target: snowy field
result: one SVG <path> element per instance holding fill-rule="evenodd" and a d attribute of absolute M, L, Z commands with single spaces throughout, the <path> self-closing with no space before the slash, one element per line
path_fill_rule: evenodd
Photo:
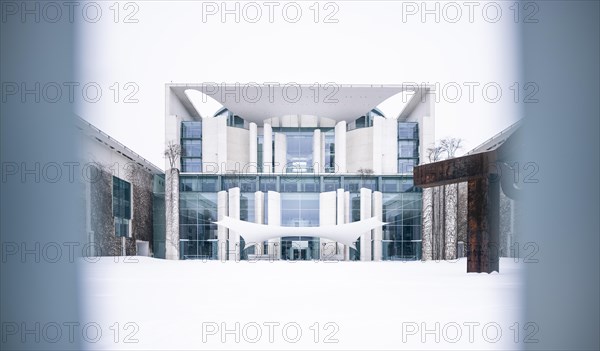
<path fill-rule="evenodd" d="M 501 274 L 466 274 L 466 259 L 450 262 L 266 262 L 170 261 L 141 257 L 107 257 L 93 263 L 82 261 L 80 274 L 84 283 L 82 302 L 84 309 L 82 324 L 88 323 L 88 349 L 191 350 L 236 349 L 341 349 L 348 350 L 371 349 L 478 349 L 521 349 L 525 338 L 535 336 L 535 328 L 520 321 L 523 264 L 508 258 L 500 259 Z"/>

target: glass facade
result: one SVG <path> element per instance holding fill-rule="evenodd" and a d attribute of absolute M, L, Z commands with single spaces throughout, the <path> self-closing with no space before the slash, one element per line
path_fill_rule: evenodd
<path fill-rule="evenodd" d="M 398 122 L 398 173 L 403 174 L 412 174 L 414 167 L 419 164 L 419 147 L 418 124 L 415 122 Z"/>
<path fill-rule="evenodd" d="M 181 174 L 180 179 L 180 246 L 182 259 L 218 259 L 217 226 L 211 222 L 217 221 L 217 191 L 240 187 L 240 220 L 255 222 L 254 192 L 279 191 L 281 198 L 281 225 L 292 227 L 312 227 L 319 226 L 320 192 L 335 191 L 340 188 L 350 193 L 350 221 L 360 221 L 360 189 L 364 187 L 376 191 L 381 191 L 383 196 L 383 221 L 390 223 L 383 227 L 382 258 L 386 260 L 412 260 L 421 258 L 421 194 L 419 189 L 414 187 L 412 176 L 391 175 L 381 176 L 345 176 L 323 175 L 318 176 L 282 175 L 256 175 L 250 176 L 228 175 L 189 175 Z M 284 236 L 281 242 L 281 255 L 284 260 L 305 260 L 318 259 L 320 254 L 320 239 L 315 237 Z M 241 259 L 247 259 L 248 255 L 255 253 L 255 247 L 251 246 L 246 250 L 242 232 L 241 237 Z M 360 238 L 355 244 L 357 250 L 350 249 L 350 260 L 360 260 Z M 267 213 L 269 204 L 265 193 L 264 214 L 263 223 L 268 223 Z"/>
<path fill-rule="evenodd" d="M 181 192 L 179 204 L 180 208 L 180 239 L 180 259 L 218 259 L 217 225 L 212 223 L 218 219 L 217 214 L 217 192 L 212 192 L 208 193 L 204 192 Z"/>
<path fill-rule="evenodd" d="M 421 193 L 383 193 L 383 221 L 389 223 L 383 227 L 383 236 L 382 245 L 383 249 L 382 260 L 416 260 L 421 258 Z"/>
<path fill-rule="evenodd" d="M 198 121 L 185 121 L 181 123 L 181 172 L 202 172 L 202 122 Z"/>
<path fill-rule="evenodd" d="M 129 227 L 131 216 L 131 184 L 117 177 L 113 176 L 113 187 L 112 196 L 113 212 L 115 235 L 119 237 L 128 237 L 130 234 Z"/>
<path fill-rule="evenodd" d="M 277 133 L 285 134 L 286 138 L 286 173 L 313 173 L 313 138 L 314 130 L 312 129 L 298 128 L 276 128 Z"/>
<path fill-rule="evenodd" d="M 300 193 L 281 193 L 281 225 L 287 227 L 314 227 L 319 226 L 319 192 L 302 192 Z M 284 260 L 311 260 L 320 258 L 319 250 L 320 244 L 320 239 L 313 237 L 293 236 L 281 237 L 281 258 Z"/>

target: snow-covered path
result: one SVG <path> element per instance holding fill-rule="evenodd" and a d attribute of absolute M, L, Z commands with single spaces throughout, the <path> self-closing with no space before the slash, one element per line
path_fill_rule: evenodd
<path fill-rule="evenodd" d="M 523 264 L 505 257 L 500 261 L 501 274 L 466 274 L 466 259 L 450 262 L 269 262 L 167 261 L 141 257 L 107 258 L 93 263 L 82 261 L 81 266 L 84 313 L 82 324 L 91 322 L 89 349 L 159 349 L 163 350 L 214 349 L 520 349 L 525 337 L 535 338 L 535 327 L 520 321 Z M 97 329 L 103 333 L 98 337 L 92 336 Z"/>

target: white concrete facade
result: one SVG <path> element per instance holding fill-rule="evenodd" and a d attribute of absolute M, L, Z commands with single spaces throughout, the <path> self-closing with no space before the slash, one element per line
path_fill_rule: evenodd
<path fill-rule="evenodd" d="M 360 220 L 371 218 L 372 208 L 372 203 L 371 199 L 372 195 L 372 191 L 370 189 L 362 188 L 360 190 Z M 364 233 L 360 236 L 360 261 L 371 261 L 371 254 L 372 236 L 371 231 Z"/>
<path fill-rule="evenodd" d="M 281 222 L 281 195 L 277 192 L 269 191 L 267 194 L 268 211 L 267 216 L 267 224 L 279 226 Z M 281 239 L 271 239 L 268 243 L 268 253 L 270 257 L 277 259 L 281 259 Z"/>
<path fill-rule="evenodd" d="M 236 187 L 228 190 L 228 217 L 236 219 L 240 219 L 240 189 Z M 240 239 L 240 233 L 230 230 L 228 237 L 229 241 L 228 250 L 228 259 L 234 261 L 239 261 L 241 252 Z"/>
<path fill-rule="evenodd" d="M 327 157 L 333 157 L 336 175 L 355 179 L 365 174 L 371 177 L 378 177 L 398 175 L 398 122 L 418 122 L 419 163 L 426 163 L 426 150 L 434 144 L 435 100 L 430 87 L 416 87 L 417 91 L 406 106 L 396 115 L 374 115 L 377 106 L 391 96 L 410 89 L 400 86 L 343 86 L 337 103 L 304 101 L 297 103 L 276 102 L 247 104 L 243 101 L 223 100 L 223 106 L 230 114 L 219 112 L 216 116 L 200 115 L 184 92 L 188 89 L 203 91 L 204 87 L 193 85 L 167 84 L 165 142 L 181 143 L 181 122 L 186 121 L 202 121 L 201 172 L 182 170 L 180 159 L 176 160 L 176 168 L 182 171 L 183 177 L 199 173 L 203 175 L 262 177 L 269 175 L 286 176 L 289 168 L 294 166 L 290 161 L 302 165 L 304 160 L 312 157 L 312 164 L 307 164 L 306 172 L 319 175 L 330 170 Z M 339 225 L 353 222 L 349 188 L 324 192 L 324 184 L 321 189 L 303 190 L 309 192 L 319 192 L 319 225 Z M 253 187 L 255 223 L 280 226 L 282 219 L 282 196 L 278 184 L 277 191 L 259 191 Z M 360 193 L 360 219 L 364 220 L 373 216 L 382 221 L 383 216 L 383 193 L 364 188 L 358 189 L 354 183 L 353 194 Z M 360 261 L 383 260 L 382 227 L 360 236 Z M 218 220 L 226 217 L 240 219 L 240 199 L 242 188 L 231 188 L 227 191 L 218 191 Z M 217 234 L 220 249 L 227 241 L 226 250 L 219 249 L 219 259 L 240 259 L 240 234 L 218 225 Z M 178 208 L 174 207 L 167 225 L 172 233 L 171 238 L 178 234 Z M 269 255 L 280 258 L 282 254 L 281 240 L 273 239 L 268 242 Z M 335 253 L 349 260 L 352 252 L 349 246 L 333 243 Z M 179 199 L 179 175 L 169 187 L 170 199 Z M 297 152 L 299 142 L 288 135 L 300 132 L 303 151 Z M 358 125 L 357 119 L 368 114 L 371 119 L 369 123 Z M 170 257 L 175 260 L 177 245 L 175 241 Z M 328 142 L 333 142 L 332 149 L 326 149 L 326 135 Z M 330 242 L 322 238 L 320 249 Z M 310 87 L 302 85 L 303 92 L 311 92 Z M 257 143 L 262 139 L 262 155 Z M 261 156 L 261 172 L 256 169 Z M 227 92 L 233 92 L 233 87 L 227 87 Z M 423 228 L 424 237 L 428 228 Z M 321 258 L 327 253 L 321 251 Z"/>

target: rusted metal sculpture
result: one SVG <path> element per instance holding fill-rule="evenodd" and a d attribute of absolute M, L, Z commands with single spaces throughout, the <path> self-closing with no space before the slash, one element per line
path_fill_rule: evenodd
<path fill-rule="evenodd" d="M 499 255 L 500 213 L 499 209 L 500 197 L 500 188 L 502 169 L 507 167 L 507 161 L 511 159 L 514 151 L 513 141 L 518 132 L 515 132 L 499 146 L 493 150 L 418 166 L 414 170 L 414 185 L 424 188 L 433 187 L 468 181 L 468 208 L 467 219 L 468 223 L 467 236 L 468 240 L 467 261 L 467 272 L 499 272 Z M 506 183 L 503 187 L 511 186 L 510 191 L 504 192 L 513 195 L 516 191 L 512 183 Z"/>

